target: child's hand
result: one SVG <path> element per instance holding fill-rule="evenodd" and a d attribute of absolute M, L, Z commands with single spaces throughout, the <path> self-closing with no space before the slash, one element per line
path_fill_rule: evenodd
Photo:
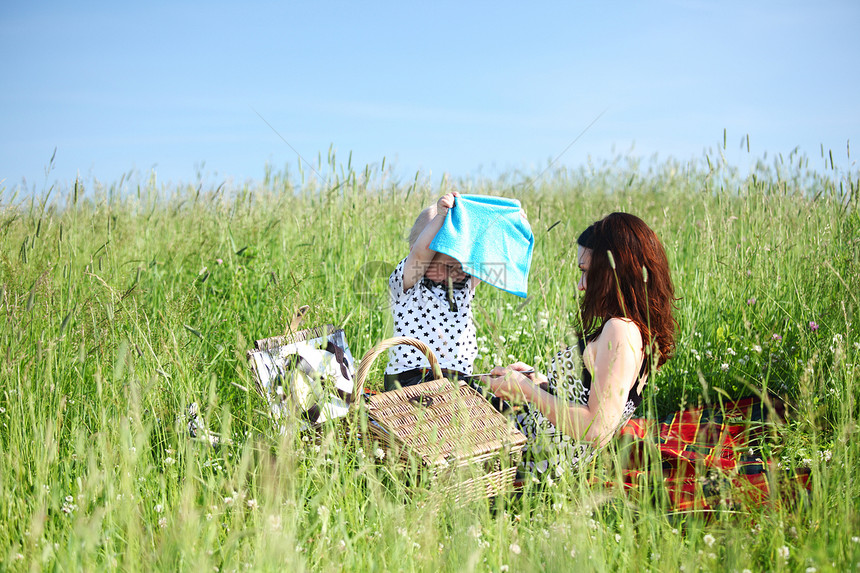
<path fill-rule="evenodd" d="M 452 192 L 446 194 L 440 198 L 437 202 L 437 212 L 441 212 L 443 213 L 454 206 L 455 202 L 455 198 L 461 195 L 457 192 Z"/>

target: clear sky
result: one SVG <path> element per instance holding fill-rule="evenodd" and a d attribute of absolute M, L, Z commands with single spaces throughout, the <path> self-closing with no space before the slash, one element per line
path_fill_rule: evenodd
<path fill-rule="evenodd" d="M 817 166 L 822 144 L 841 167 L 850 167 L 860 149 L 860 1 L 795 1 L 511 2 L 182 2 L 72 2 L 4 0 L 0 5 L 0 174 L 6 188 L 44 189 L 46 182 L 96 179 L 110 184 L 129 172 L 146 177 L 154 170 L 163 183 L 206 181 L 261 179 L 267 164 L 296 173 L 297 155 L 265 122 L 269 122 L 298 153 L 313 164 L 333 146 L 343 163 L 352 151 L 354 165 L 379 164 L 384 157 L 405 180 L 419 172 L 435 181 L 445 172 L 457 177 L 540 170 L 560 154 L 597 116 L 601 117 L 557 162 L 572 167 L 617 156 L 689 160 L 717 150 L 727 130 L 726 156 L 732 163 L 789 153 L 797 147 Z M 46 178 L 46 168 L 56 147 L 53 170 Z M 858 148 L 848 159 L 846 146 L 849 141 Z M 749 133 L 750 155 L 740 144 Z"/>

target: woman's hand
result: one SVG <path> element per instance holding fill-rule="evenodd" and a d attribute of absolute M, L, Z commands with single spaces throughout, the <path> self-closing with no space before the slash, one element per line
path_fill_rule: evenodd
<path fill-rule="evenodd" d="M 533 382 L 542 383 L 546 382 L 547 378 L 542 374 L 536 373 L 534 367 L 520 361 L 510 364 L 509 369 L 520 373 L 524 375 Z M 506 370 L 504 367 L 496 367 L 490 372 L 494 376 L 502 376 Z"/>
<path fill-rule="evenodd" d="M 535 369 L 524 362 L 515 362 L 506 368 L 503 366 L 496 366 L 490 373 L 494 376 L 503 376 L 506 370 L 510 369 L 516 372 L 519 372 L 528 377 L 529 380 L 534 380 L 534 375 Z"/>
<path fill-rule="evenodd" d="M 517 403 L 521 403 L 529 400 L 530 390 L 534 387 L 532 382 L 534 375 L 533 371 L 529 374 L 524 374 L 522 370 L 530 370 L 530 367 L 524 363 L 518 362 L 506 368 L 502 367 L 497 367 L 492 370 L 489 384 L 492 391 L 497 397 Z"/>

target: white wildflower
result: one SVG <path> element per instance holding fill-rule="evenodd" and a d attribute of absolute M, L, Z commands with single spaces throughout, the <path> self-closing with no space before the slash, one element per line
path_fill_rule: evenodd
<path fill-rule="evenodd" d="M 377 447 L 374 451 L 374 456 L 379 460 L 383 460 L 385 457 L 385 451 L 381 448 Z"/>
<path fill-rule="evenodd" d="M 519 545 L 516 543 L 512 543 L 509 547 L 510 551 L 515 554 L 518 555 L 521 553 L 521 549 Z"/>
<path fill-rule="evenodd" d="M 752 346 L 752 350 L 756 352 L 757 353 L 761 353 L 762 351 L 762 347 L 759 345 L 757 344 Z"/>
<path fill-rule="evenodd" d="M 162 504 L 157 504 L 154 508 L 155 512 L 158 513 L 162 513 L 164 508 Z"/>
<path fill-rule="evenodd" d="M 709 547 L 713 546 L 716 540 L 714 536 L 710 534 L 706 534 L 703 538 L 703 542 Z"/>
<path fill-rule="evenodd" d="M 269 526 L 270 530 L 275 531 L 280 531 L 282 527 L 282 521 L 280 515 L 273 514 L 268 517 Z"/>
<path fill-rule="evenodd" d="M 777 555 L 783 559 L 786 560 L 788 559 L 790 555 L 790 551 L 788 547 L 786 546 L 781 546 L 781 547 L 777 549 Z"/>
<path fill-rule="evenodd" d="M 727 353 L 733 356 L 734 356 L 737 354 L 735 350 L 732 348 L 728 348 L 727 351 Z"/>
<path fill-rule="evenodd" d="M 621 535 L 616 533 L 615 536 L 615 541 L 620 544 L 622 537 Z"/>
<path fill-rule="evenodd" d="M 249 509 L 254 510 L 258 508 L 258 503 L 256 499 L 251 499 L 246 501 L 246 504 Z"/>
<path fill-rule="evenodd" d="M 163 517 L 158 520 L 158 526 L 163 529 L 164 528 L 165 528 L 167 524 L 167 520 L 166 517 Z"/>
<path fill-rule="evenodd" d="M 728 371 L 730 367 L 728 363 L 722 363 L 720 367 L 722 371 Z"/>
<path fill-rule="evenodd" d="M 164 464 L 170 466 L 175 464 L 176 462 L 176 460 L 174 458 L 170 457 L 166 457 L 164 460 Z"/>
<path fill-rule="evenodd" d="M 549 321 L 549 313 L 545 311 L 539 311 L 538 314 L 538 318 L 536 322 L 536 327 L 539 331 L 548 327 Z"/>

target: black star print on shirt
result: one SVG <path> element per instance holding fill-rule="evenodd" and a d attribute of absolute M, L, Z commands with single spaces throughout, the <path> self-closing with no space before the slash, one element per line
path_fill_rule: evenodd
<path fill-rule="evenodd" d="M 471 313 L 471 301 L 474 293 L 469 285 L 455 291 L 454 298 L 457 303 L 457 310 L 453 311 L 447 289 L 437 288 L 430 289 L 419 283 L 404 293 L 402 286 L 402 276 L 403 260 L 389 278 L 395 331 L 394 336 L 404 335 L 418 338 L 430 346 L 443 368 L 450 368 L 469 373 L 478 350 Z M 385 373 L 394 373 L 429 365 L 421 352 L 409 346 L 397 346 L 389 350 L 389 363 Z"/>

